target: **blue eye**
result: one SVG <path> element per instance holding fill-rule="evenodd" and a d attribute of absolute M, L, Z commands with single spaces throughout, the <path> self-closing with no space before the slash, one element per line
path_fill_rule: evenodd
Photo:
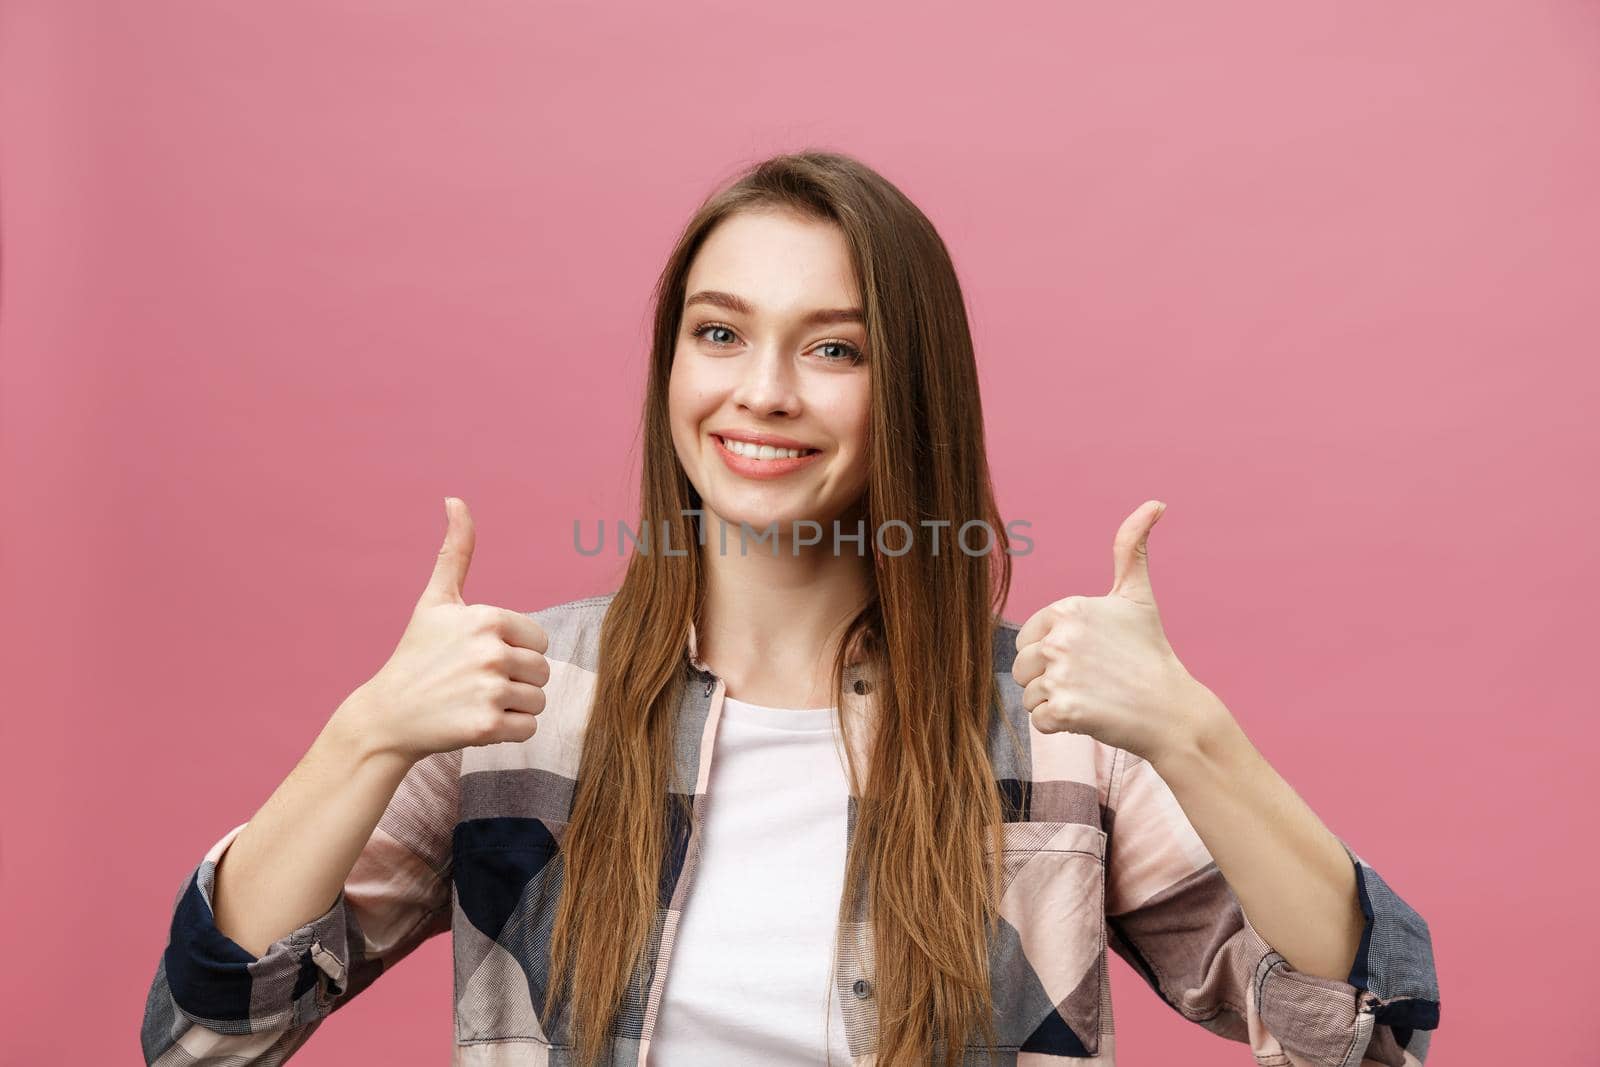
<path fill-rule="evenodd" d="M 862 353 L 854 345 L 841 341 L 825 341 L 818 347 L 831 347 L 843 349 L 847 354 L 840 357 L 830 357 L 828 361 L 843 362 L 854 362 L 862 358 Z"/>
<path fill-rule="evenodd" d="M 857 362 L 863 358 L 861 350 L 851 343 L 840 340 L 830 340 L 818 343 L 817 348 L 833 348 L 843 350 L 843 355 L 823 356 L 823 361 L 845 364 Z M 734 333 L 731 327 L 718 323 L 711 322 L 700 325 L 691 331 L 691 336 L 695 338 L 706 338 L 708 343 L 716 347 L 731 347 L 731 342 L 710 339 L 707 335 L 714 331 L 723 331 Z"/>
<path fill-rule="evenodd" d="M 713 330 L 732 332 L 731 328 L 713 323 L 709 323 L 700 326 L 692 331 L 692 336 L 698 338 Z M 711 341 L 712 344 L 722 347 L 728 346 L 729 342 L 717 341 Z"/>

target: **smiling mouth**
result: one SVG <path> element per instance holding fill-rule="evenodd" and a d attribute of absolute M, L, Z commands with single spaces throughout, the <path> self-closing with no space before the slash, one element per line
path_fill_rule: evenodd
<path fill-rule="evenodd" d="M 768 445 L 759 445 L 713 434 L 711 436 L 730 452 L 743 458 L 757 460 L 776 460 L 800 458 L 817 453 L 821 449 L 811 448 L 792 449 L 788 448 L 778 448 Z"/>

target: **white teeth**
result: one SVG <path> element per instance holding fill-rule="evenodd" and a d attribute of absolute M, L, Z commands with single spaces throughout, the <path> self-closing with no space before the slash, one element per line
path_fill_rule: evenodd
<path fill-rule="evenodd" d="M 779 448 L 768 445 L 760 445 L 727 438 L 719 438 L 728 449 L 738 455 L 761 460 L 768 460 L 782 458 L 797 458 L 815 450 L 803 450 Z"/>

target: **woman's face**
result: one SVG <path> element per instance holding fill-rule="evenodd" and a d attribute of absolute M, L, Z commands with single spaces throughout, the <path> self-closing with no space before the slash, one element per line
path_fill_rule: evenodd
<path fill-rule="evenodd" d="M 788 538 L 795 520 L 808 519 L 821 523 L 824 545 L 832 545 L 832 523 L 862 498 L 867 482 L 870 382 L 858 286 L 844 236 L 835 225 L 771 210 L 739 213 L 723 220 L 706 238 L 690 268 L 669 386 L 670 419 L 676 452 L 707 513 L 733 526 L 746 521 L 757 532 L 777 521 L 779 537 Z M 741 440 L 799 448 L 800 458 L 771 458 L 772 452 L 734 443 Z M 854 520 L 841 524 L 841 534 L 855 534 Z"/>

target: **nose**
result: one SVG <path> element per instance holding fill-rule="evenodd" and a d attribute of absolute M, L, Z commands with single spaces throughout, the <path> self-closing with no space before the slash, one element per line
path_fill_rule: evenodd
<path fill-rule="evenodd" d="M 745 361 L 743 373 L 733 396 L 734 401 L 742 408 L 758 415 L 793 415 L 798 413 L 800 405 L 796 384 L 793 363 L 782 349 L 770 344 L 754 348 Z"/>

